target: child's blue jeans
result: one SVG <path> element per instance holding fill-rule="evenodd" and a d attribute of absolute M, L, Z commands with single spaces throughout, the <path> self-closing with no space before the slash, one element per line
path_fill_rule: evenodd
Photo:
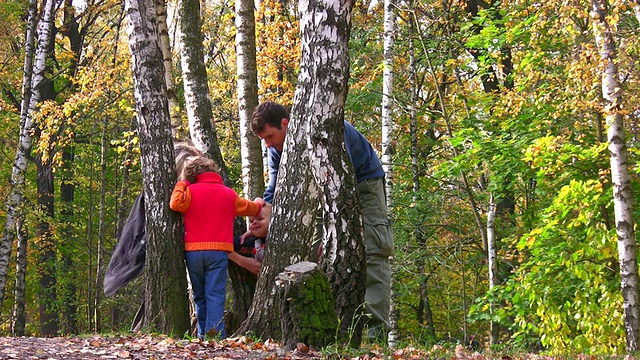
<path fill-rule="evenodd" d="M 192 286 L 194 301 L 196 305 L 196 310 L 198 326 L 198 337 L 203 338 L 210 330 L 215 328 L 222 338 L 226 337 L 223 318 L 224 314 L 227 275 L 228 253 L 224 251 L 215 251 L 186 251 L 186 261 Z"/>

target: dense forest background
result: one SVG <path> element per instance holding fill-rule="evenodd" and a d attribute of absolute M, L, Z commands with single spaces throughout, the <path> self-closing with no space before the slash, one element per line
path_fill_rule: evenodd
<path fill-rule="evenodd" d="M 354 7 L 350 42 L 351 80 L 344 117 L 381 150 L 383 71 L 391 66 L 393 75 L 391 143 L 392 217 L 396 245 L 394 284 L 395 313 L 401 341 L 426 345 L 472 338 L 507 346 L 598 353 L 619 353 L 625 350 L 625 330 L 607 134 L 607 109 L 603 105 L 602 80 L 603 71 L 592 6 L 589 1 L 407 1 L 395 2 L 393 64 L 383 61 L 383 3 L 358 1 Z M 107 0 L 75 4 L 67 0 L 55 2 L 55 37 L 47 64 L 47 93 L 34 116 L 34 146 L 26 178 L 25 228 L 27 241 L 24 334 L 39 335 L 48 330 L 42 318 L 60 334 L 127 330 L 142 298 L 142 287 L 138 279 L 110 298 L 103 298 L 101 278 L 129 209 L 141 186 L 131 67 L 122 2 Z M 243 191 L 238 118 L 234 3 L 216 0 L 201 3 L 205 56 L 212 108 L 220 149 L 237 192 Z M 292 104 L 301 50 L 294 2 L 265 0 L 256 5 L 256 48 L 260 99 Z M 20 132 L 20 110 L 28 1 L 2 0 L 0 4 L 0 127 L 0 193 L 5 204 Z M 639 130 L 638 124 L 640 4 L 610 0 L 605 9 L 616 49 L 619 104 L 624 121 L 633 193 L 637 192 Z M 176 39 L 176 4 L 168 0 L 167 24 L 173 51 L 178 138 L 188 136 L 185 105 Z M 16 263 L 18 245 L 14 243 L 0 320 L 0 333 L 12 334 L 16 320 Z M 53 177 L 52 201 L 49 208 L 42 208 L 38 173 Z M 489 254 L 495 254 L 495 270 L 489 272 Z"/>

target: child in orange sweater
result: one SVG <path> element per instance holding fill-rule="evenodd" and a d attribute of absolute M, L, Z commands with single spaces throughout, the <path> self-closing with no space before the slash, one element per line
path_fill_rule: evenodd
<path fill-rule="evenodd" d="M 226 290 L 228 253 L 233 251 L 233 229 L 235 216 L 255 216 L 261 213 L 262 204 L 259 200 L 252 201 L 239 197 L 234 191 L 223 184 L 216 165 L 212 160 L 200 156 L 189 159 L 171 195 L 170 208 L 184 215 L 184 229 L 185 257 L 192 285 L 198 323 L 198 336 L 202 338 L 220 333 L 221 338 L 226 337 L 223 320 Z"/>

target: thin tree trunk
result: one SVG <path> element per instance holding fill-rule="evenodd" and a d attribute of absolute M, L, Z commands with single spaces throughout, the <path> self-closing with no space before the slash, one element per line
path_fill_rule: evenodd
<path fill-rule="evenodd" d="M 24 224 L 24 203 L 21 198 L 25 193 L 20 193 L 16 203 L 10 203 L 11 196 L 7 201 L 7 215 L 5 231 L 0 248 L 0 309 L 3 301 L 12 243 L 15 235 L 12 231 L 17 231 L 18 244 L 16 260 L 16 274 L 14 294 L 14 303 L 12 329 L 12 335 L 17 336 L 24 335 L 26 319 L 25 314 L 25 290 L 27 261 L 26 257 L 28 240 Z M 25 57 L 23 69 L 23 78 L 21 112 L 21 132 L 28 114 L 29 104 L 32 90 L 31 85 L 32 80 L 35 34 L 38 13 L 37 0 L 30 0 L 29 5 L 26 35 L 25 40 Z M 14 165 L 11 181 L 13 189 L 18 180 L 15 176 L 17 170 Z M 24 177 L 22 180 L 24 185 Z"/>
<path fill-rule="evenodd" d="M 51 156 L 46 157 L 40 154 L 36 157 L 37 173 L 37 185 L 38 207 L 42 214 L 38 224 L 36 235 L 38 239 L 38 245 L 37 249 L 38 257 L 37 271 L 39 286 L 38 296 L 40 325 L 40 336 L 47 337 L 57 335 L 59 328 L 58 306 L 57 301 L 56 252 L 57 245 L 51 230 L 50 222 L 53 218 L 54 214 L 54 200 L 53 195 L 54 189 Z"/>
<path fill-rule="evenodd" d="M 98 237 L 96 256 L 96 272 L 94 294 L 94 333 L 101 333 L 101 310 L 102 286 L 104 273 L 103 264 L 103 245 L 105 241 L 105 236 L 106 194 L 107 181 L 106 177 L 107 163 L 107 133 L 106 129 L 107 125 L 107 119 L 103 118 L 102 126 L 101 145 L 100 172 L 100 209 L 99 214 Z"/>
<path fill-rule="evenodd" d="M 263 195 L 265 187 L 262 156 L 261 140 L 251 132 L 251 120 L 253 112 L 258 102 L 258 94 L 255 27 L 254 0 L 238 0 L 235 2 L 236 24 L 237 79 L 239 120 L 241 151 L 243 190 L 246 198 L 254 199 Z M 233 321 L 226 322 L 228 332 L 235 332 L 247 317 L 254 295 L 257 279 L 254 275 L 230 261 L 229 270 L 229 275 L 233 292 Z"/>
<path fill-rule="evenodd" d="M 393 0 L 385 0 L 384 5 L 384 34 L 383 67 L 383 88 L 381 108 L 382 108 L 382 165 L 385 172 L 385 183 L 386 187 L 388 212 L 391 214 L 393 204 L 392 199 L 393 175 L 392 157 L 394 152 L 393 143 L 393 111 L 392 107 L 393 85 L 394 46 L 395 30 L 395 17 L 394 12 L 395 4 Z"/>
<path fill-rule="evenodd" d="M 614 26 L 608 22 L 613 20 L 609 16 L 607 9 L 609 5 L 606 0 L 591 0 L 591 13 L 595 38 L 600 55 L 601 66 L 603 67 L 602 78 L 603 107 L 608 127 L 608 136 L 615 217 L 621 280 L 621 288 L 624 306 L 624 318 L 627 352 L 629 353 L 637 351 L 640 337 L 639 287 L 636 238 L 635 234 L 633 212 L 633 192 L 629 173 L 625 131 L 623 121 L 622 96 L 621 85 L 618 80 L 617 53 L 614 37 Z"/>
<path fill-rule="evenodd" d="M 383 73 L 383 89 L 381 106 L 382 110 L 382 166 L 385 172 L 385 185 L 387 200 L 387 212 L 389 217 L 392 218 L 393 206 L 393 155 L 394 151 L 393 142 L 393 109 L 392 102 L 393 92 L 394 50 L 395 28 L 395 13 L 394 15 L 395 4 L 393 0 L 384 0 L 384 33 L 383 60 L 384 64 Z M 392 329 L 396 328 L 392 336 L 388 336 L 388 340 L 389 346 L 394 347 L 397 340 L 397 322 L 394 303 L 395 293 L 391 285 L 391 298 L 390 321 Z"/>
<path fill-rule="evenodd" d="M 74 159 L 74 147 L 68 147 L 63 150 L 62 179 L 62 183 L 60 186 L 60 195 L 62 203 L 62 207 L 60 211 L 62 223 L 62 237 L 66 243 L 65 248 L 71 248 L 75 247 L 77 239 L 74 229 L 73 221 L 74 213 L 73 206 L 75 187 L 73 180 L 72 167 Z M 62 327 L 64 334 L 78 334 L 77 315 L 77 289 L 76 278 L 72 276 L 66 276 L 64 286 L 64 292 L 60 295 L 63 299 L 62 304 L 62 318 L 63 322 Z M 77 264 L 74 263 L 74 258 L 71 251 L 65 249 L 61 251 L 62 253 L 62 266 L 64 274 L 73 274 L 77 269 Z"/>
<path fill-rule="evenodd" d="M 498 284 L 497 273 L 497 265 L 496 261 L 497 257 L 495 229 L 496 206 L 494 201 L 493 194 L 491 194 L 490 199 L 489 208 L 487 212 L 487 251 L 488 257 L 489 279 L 489 289 L 491 290 Z M 491 321 L 490 324 L 490 344 L 497 344 L 499 335 L 498 330 L 499 330 L 498 325 Z M 494 305 L 490 303 L 490 313 L 493 315 Z"/>
<path fill-rule="evenodd" d="M 251 121 L 253 112 L 258 103 L 258 88 L 257 75 L 254 0 L 237 0 L 235 4 L 236 10 L 236 32 L 238 107 L 239 111 L 242 166 L 242 175 L 245 196 L 250 199 L 260 196 L 264 193 L 265 184 L 263 170 L 261 140 L 251 132 Z"/>
<path fill-rule="evenodd" d="M 156 4 L 150 0 L 126 0 L 126 11 L 129 27 L 129 46 L 132 59 L 132 67 L 136 112 L 138 116 L 145 210 L 147 242 L 146 246 L 145 301 L 144 327 L 149 331 L 157 331 L 167 334 L 185 334 L 190 328 L 187 293 L 186 270 L 184 264 L 184 245 L 182 239 L 182 230 L 178 215 L 167 206 L 173 185 L 176 179 L 171 126 L 164 77 L 164 68 L 158 38 L 158 32 Z"/>
<path fill-rule="evenodd" d="M 41 88 L 44 82 L 48 81 L 45 77 L 46 62 L 52 36 L 55 0 L 47 0 L 44 5 L 43 16 L 39 23 L 37 33 L 38 43 L 34 53 L 33 45 L 35 37 L 32 30 L 37 17 L 37 4 L 30 3 L 29 16 L 25 55 L 23 85 L 23 97 L 21 105 L 21 115 L 19 140 L 11 176 L 10 189 L 6 207 L 7 213 L 3 237 L 0 246 L 0 309 L 4 300 L 8 270 L 12 244 L 16 236 L 16 225 L 24 225 L 24 220 L 16 216 L 24 216 L 24 212 L 20 208 L 24 206 L 25 187 L 25 175 L 32 147 L 32 132 L 34 128 L 33 115 L 41 98 Z"/>
<path fill-rule="evenodd" d="M 25 215 L 20 215 L 18 218 L 17 228 L 18 240 L 16 267 L 16 274 L 14 294 L 14 304 L 12 320 L 12 336 L 24 336 L 25 332 L 26 319 L 25 314 L 25 299 L 26 281 L 27 259 L 28 236 L 22 223 Z"/>
<path fill-rule="evenodd" d="M 88 197 L 88 212 L 86 236 L 87 240 L 87 254 L 88 260 L 87 283 L 87 295 L 86 304 L 87 310 L 86 314 L 87 318 L 88 328 L 93 328 L 94 314 L 93 310 L 94 302 L 92 301 L 93 297 L 93 293 L 92 289 L 94 285 L 93 278 L 93 256 L 94 252 L 93 237 L 93 211 L 94 207 L 93 192 L 89 192 Z M 89 188 L 93 188 L 94 172 L 94 162 L 91 160 L 89 170 Z M 91 159 L 95 158 L 93 151 L 94 147 L 90 140 L 89 143 L 89 147 L 92 151 Z"/>
<path fill-rule="evenodd" d="M 182 128 L 182 120 L 179 101 L 177 95 L 176 86 L 174 78 L 173 53 L 172 54 L 167 23 L 167 17 L 166 0 L 156 0 L 158 20 L 158 30 L 165 71 L 165 82 L 167 89 L 167 93 L 172 132 L 175 139 L 185 139 L 186 133 Z"/>

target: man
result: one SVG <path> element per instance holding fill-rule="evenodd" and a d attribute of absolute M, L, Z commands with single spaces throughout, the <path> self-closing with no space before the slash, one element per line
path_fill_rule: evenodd
<path fill-rule="evenodd" d="M 384 182 L 385 173 L 378 157 L 369 142 L 352 125 L 345 121 L 344 139 L 346 148 L 355 169 L 359 195 L 363 209 L 365 246 L 367 267 L 367 284 L 365 296 L 365 311 L 372 316 L 368 321 L 368 337 L 373 338 L 385 339 L 390 327 L 389 323 L 391 270 L 389 257 L 393 255 L 393 238 L 387 212 Z M 266 202 L 271 203 L 274 195 L 278 171 L 289 120 L 289 112 L 285 107 L 277 103 L 269 101 L 257 106 L 252 117 L 252 131 L 266 143 L 268 150 L 269 183 L 263 197 Z"/>

